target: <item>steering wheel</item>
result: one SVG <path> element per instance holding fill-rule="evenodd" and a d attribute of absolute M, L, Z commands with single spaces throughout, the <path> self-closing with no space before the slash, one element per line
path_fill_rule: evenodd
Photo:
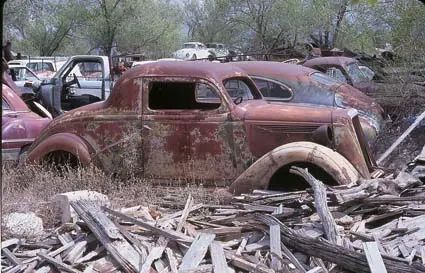
<path fill-rule="evenodd" d="M 75 83 L 77 84 L 78 88 L 82 89 L 81 88 L 81 86 L 77 77 L 75 73 L 73 73 L 73 77 L 72 84 Z"/>

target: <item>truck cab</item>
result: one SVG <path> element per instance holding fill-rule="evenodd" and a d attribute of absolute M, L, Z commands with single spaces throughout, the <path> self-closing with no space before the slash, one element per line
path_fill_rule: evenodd
<path fill-rule="evenodd" d="M 95 102 L 104 100 L 109 97 L 112 83 L 110 76 L 109 58 L 105 56 L 80 55 L 70 57 L 67 61 L 55 74 L 51 79 L 43 81 L 41 84 L 33 87 L 35 92 L 38 96 L 43 106 L 45 106 L 53 116 L 57 116 L 67 111 Z"/>

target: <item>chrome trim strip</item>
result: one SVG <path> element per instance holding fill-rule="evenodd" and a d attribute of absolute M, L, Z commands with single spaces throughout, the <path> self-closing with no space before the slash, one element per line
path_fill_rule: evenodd
<path fill-rule="evenodd" d="M 1 142 L 2 144 L 7 143 L 25 142 L 34 142 L 35 138 L 24 138 L 22 139 L 10 139 L 2 140 Z"/>

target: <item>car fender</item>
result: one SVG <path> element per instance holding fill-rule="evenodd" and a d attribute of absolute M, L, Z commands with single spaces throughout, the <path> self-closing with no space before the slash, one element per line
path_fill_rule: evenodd
<path fill-rule="evenodd" d="M 238 177 L 229 187 L 229 192 L 236 195 L 249 192 L 255 189 L 267 189 L 271 178 L 281 167 L 295 163 L 306 162 L 311 163 L 321 168 L 326 172 L 339 184 L 349 184 L 356 183 L 361 177 L 358 172 L 348 160 L 338 153 L 322 145 L 311 142 L 294 142 L 277 147 L 260 158 Z"/>
<path fill-rule="evenodd" d="M 90 149 L 89 145 L 81 138 L 79 136 L 69 133 L 59 133 L 50 136 L 46 139 L 31 149 L 27 157 L 26 162 L 35 163 L 41 163 L 41 162 L 45 156 L 52 152 L 59 151 L 64 151 L 69 153 L 77 157 L 82 165 L 87 165 L 91 162 Z"/>

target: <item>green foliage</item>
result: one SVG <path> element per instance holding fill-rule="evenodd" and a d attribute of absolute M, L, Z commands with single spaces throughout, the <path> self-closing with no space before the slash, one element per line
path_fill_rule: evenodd
<path fill-rule="evenodd" d="M 24 54 L 39 55 L 64 54 L 68 55 L 94 53 L 93 49 L 100 49 L 102 54 L 109 54 L 115 49 L 121 53 L 130 52 L 144 53 L 150 57 L 169 57 L 184 41 L 193 40 L 204 42 L 222 42 L 228 45 L 248 51 L 259 51 L 266 52 L 278 49 L 299 47 L 308 42 L 314 42 L 322 47 L 338 47 L 375 54 L 377 46 L 381 48 L 389 42 L 396 52 L 410 58 L 423 58 L 425 45 L 425 6 L 415 0 L 398 1 L 394 0 L 381 1 L 373 0 L 183 0 L 176 1 L 166 0 L 36 0 L 11 0 L 6 2 L 4 14 L 4 33 L 3 42 L 8 39 L 13 42 L 13 50 Z"/>

